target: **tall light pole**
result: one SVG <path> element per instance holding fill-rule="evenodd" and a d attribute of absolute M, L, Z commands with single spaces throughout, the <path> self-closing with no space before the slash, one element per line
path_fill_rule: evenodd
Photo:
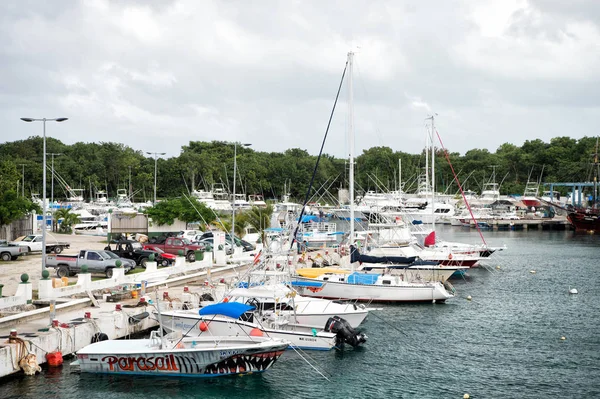
<path fill-rule="evenodd" d="M 150 155 L 154 155 L 155 163 L 154 182 L 154 201 L 153 205 L 156 205 L 157 199 L 157 156 L 160 155 L 164 155 L 167 153 L 149 152 L 145 152 Z"/>
<path fill-rule="evenodd" d="M 30 122 L 39 121 L 43 122 L 43 196 L 42 200 L 43 204 L 42 227 L 42 271 L 46 269 L 46 214 L 47 210 L 46 195 L 46 121 L 65 122 L 68 118 L 63 117 L 61 118 L 51 118 L 53 119 L 45 118 L 19 118 L 25 122 Z"/>
<path fill-rule="evenodd" d="M 61 153 L 50 153 L 52 159 L 51 166 L 52 173 L 51 192 L 51 203 L 50 201 L 51 206 L 52 222 L 51 220 L 52 227 L 53 232 L 55 227 L 54 224 L 54 198 L 53 194 L 54 178 L 55 174 L 54 165 L 54 155 L 59 156 L 63 154 Z"/>
<path fill-rule="evenodd" d="M 20 164 L 21 167 L 22 165 L 22 197 L 24 197 L 24 168 L 25 164 Z"/>
<path fill-rule="evenodd" d="M 236 186 L 237 152 L 237 142 L 234 142 L 234 167 L 233 186 L 232 209 L 232 228 L 231 232 L 232 248 L 235 248 L 235 238 L 234 240 L 235 234 L 235 198 Z M 242 144 L 240 145 L 247 147 L 252 146 L 249 143 Z"/>

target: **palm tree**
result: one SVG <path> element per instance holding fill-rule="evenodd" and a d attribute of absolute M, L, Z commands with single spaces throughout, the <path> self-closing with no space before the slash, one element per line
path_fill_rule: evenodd
<path fill-rule="evenodd" d="M 56 211 L 54 215 L 55 215 L 55 222 L 58 226 L 58 221 L 62 219 L 60 226 L 59 232 L 64 233 L 72 233 L 72 226 L 80 222 L 79 215 L 72 213 L 69 208 L 61 208 Z"/>
<path fill-rule="evenodd" d="M 253 207 L 247 212 L 245 214 L 247 221 L 247 223 L 253 226 L 260 232 L 261 236 L 261 242 L 264 242 L 265 236 L 264 230 L 270 226 L 271 217 L 274 211 L 273 205 L 269 204 L 265 207 Z"/>

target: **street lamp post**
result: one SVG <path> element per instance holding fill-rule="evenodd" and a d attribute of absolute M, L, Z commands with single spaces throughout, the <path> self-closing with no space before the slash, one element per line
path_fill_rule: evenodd
<path fill-rule="evenodd" d="M 157 199 L 157 156 L 160 155 L 164 155 L 167 153 L 149 152 L 145 152 L 150 155 L 154 155 L 155 163 L 154 182 L 154 201 L 153 205 L 156 205 Z"/>
<path fill-rule="evenodd" d="M 232 248 L 235 248 L 235 205 L 236 180 L 237 158 L 237 142 L 234 142 L 234 167 L 233 186 L 232 209 L 232 228 L 231 232 Z M 242 144 L 240 145 L 248 147 L 252 145 L 249 143 Z"/>
<path fill-rule="evenodd" d="M 52 159 L 51 166 L 52 173 L 51 192 L 51 203 L 50 201 L 51 206 L 52 222 L 51 220 L 52 227 L 53 232 L 55 228 L 54 223 L 54 200 L 53 191 L 55 171 L 54 168 L 54 155 L 59 156 L 63 154 L 61 153 L 50 153 Z"/>
<path fill-rule="evenodd" d="M 30 122 L 39 121 L 43 122 L 43 196 L 42 200 L 43 204 L 42 227 L 42 271 L 46 269 L 46 214 L 47 210 L 46 197 L 46 121 L 65 122 L 68 118 L 63 117 L 61 118 L 19 118 L 25 122 Z"/>

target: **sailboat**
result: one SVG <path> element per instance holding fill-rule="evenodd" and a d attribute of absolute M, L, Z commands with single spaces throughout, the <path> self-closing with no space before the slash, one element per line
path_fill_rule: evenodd
<path fill-rule="evenodd" d="M 331 273 L 323 273 L 314 278 L 306 277 L 301 274 L 297 274 L 296 281 L 302 283 L 309 283 L 316 280 L 324 283 L 320 289 L 312 290 L 301 286 L 297 288 L 300 294 L 308 296 L 332 299 L 337 299 L 393 303 L 400 302 L 443 302 L 455 295 L 448 291 L 441 282 L 409 282 L 397 275 L 393 276 L 384 274 L 358 272 L 354 271 L 350 274 L 333 270 Z M 354 53 L 349 52 L 347 61 L 348 75 L 347 85 L 348 91 L 348 137 L 350 153 L 349 158 L 349 192 L 350 214 L 350 228 L 349 239 L 352 244 L 356 237 L 354 212 L 355 208 L 354 191 L 354 130 L 353 107 L 353 61 Z"/>

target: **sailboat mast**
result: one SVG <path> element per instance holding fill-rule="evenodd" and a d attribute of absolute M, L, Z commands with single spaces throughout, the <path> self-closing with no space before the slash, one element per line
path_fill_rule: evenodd
<path fill-rule="evenodd" d="M 354 53 L 349 51 L 348 56 L 348 132 L 349 154 L 349 190 L 350 212 L 350 244 L 354 243 L 355 230 L 354 211 L 354 130 L 353 107 L 353 59 Z"/>
<path fill-rule="evenodd" d="M 435 185 L 435 167 L 434 156 L 435 152 L 433 143 L 434 141 L 433 139 L 435 130 L 434 123 L 434 117 L 432 114 L 431 119 L 431 134 L 430 138 L 431 148 L 431 191 L 432 225 L 432 230 L 435 231 L 435 209 L 434 205 Z"/>

